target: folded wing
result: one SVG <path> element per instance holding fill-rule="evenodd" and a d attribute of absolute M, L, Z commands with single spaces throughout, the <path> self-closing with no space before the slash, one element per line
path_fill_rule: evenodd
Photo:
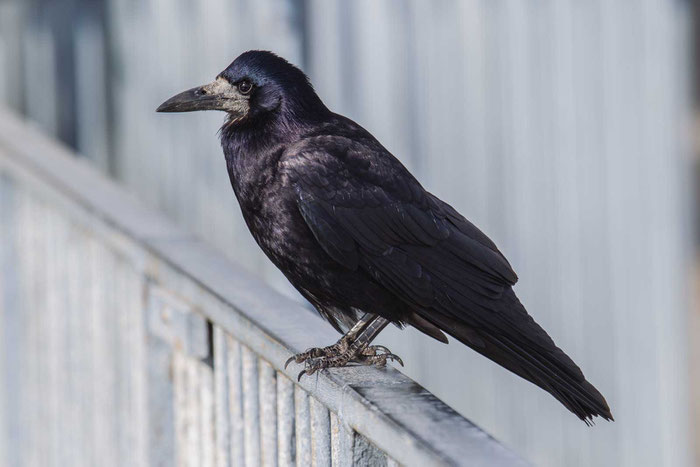
<path fill-rule="evenodd" d="M 475 350 L 551 393 L 575 414 L 587 421 L 595 415 L 612 418 L 603 396 L 586 381 L 579 368 L 558 348 L 547 334 L 528 314 L 511 289 L 518 279 L 509 263 L 489 238 L 450 206 L 424 190 L 403 166 L 387 152 L 347 141 L 319 142 L 296 148 L 296 152 L 289 155 L 290 178 L 296 190 L 299 210 L 323 250 L 337 262 L 352 270 L 362 270 L 392 293 L 418 315 Z"/>

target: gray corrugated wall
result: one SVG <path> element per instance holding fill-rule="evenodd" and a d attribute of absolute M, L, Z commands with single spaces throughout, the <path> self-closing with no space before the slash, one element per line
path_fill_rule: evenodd
<path fill-rule="evenodd" d="M 412 331 L 388 330 L 380 339 L 405 359 L 408 374 L 538 465 L 686 465 L 690 463 L 686 345 L 688 235 L 687 150 L 682 136 L 687 131 L 688 5 L 675 0 L 595 1 L 554 0 L 520 1 L 469 0 L 436 2 L 291 0 L 233 1 L 112 0 L 107 3 L 110 94 L 86 99 L 90 87 L 77 87 L 78 108 L 89 109 L 94 99 L 113 102 L 109 118 L 78 118 L 77 142 L 90 155 L 150 203 L 220 247 L 225 253 L 286 291 L 292 290 L 256 248 L 241 219 L 230 188 L 216 134 L 222 115 L 155 115 L 154 108 L 173 93 L 210 80 L 240 52 L 250 48 L 269 48 L 304 66 L 323 99 L 335 110 L 348 115 L 370 130 L 416 174 L 426 187 L 452 204 L 494 238 L 522 278 L 516 289 L 525 305 L 607 397 L 618 422 L 587 429 L 546 394 L 460 346 L 436 344 Z M 43 22 L 20 31 L 26 52 L 19 62 L 29 86 L 20 100 L 11 90 L 6 96 L 53 131 L 58 131 L 55 88 L 36 85 L 51 80 L 51 36 Z M 6 0 L 0 4 L 4 50 L 0 63 L 14 63 L 10 16 L 20 3 Z M 105 163 L 104 148 L 89 137 L 108 126 L 112 133 L 111 162 Z M 0 68 L 6 90 L 18 85 L 15 67 Z M 94 48 L 83 47 L 80 56 L 96 56 Z M 90 73 L 89 59 L 82 69 Z"/>

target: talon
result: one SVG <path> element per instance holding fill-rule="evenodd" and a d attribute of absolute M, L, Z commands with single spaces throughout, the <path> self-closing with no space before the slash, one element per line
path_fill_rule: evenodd
<path fill-rule="evenodd" d="M 289 364 L 297 358 L 295 357 L 297 356 L 293 355 L 285 362 L 284 369 L 286 370 Z"/>
<path fill-rule="evenodd" d="M 397 362 L 403 367 L 404 367 L 404 364 L 401 358 L 398 356 L 394 354 L 390 354 L 386 357 L 391 359 Z"/>
<path fill-rule="evenodd" d="M 301 382 L 300 381 L 303 375 L 307 373 L 306 370 L 302 370 L 298 375 L 297 380 L 297 382 Z"/>
<path fill-rule="evenodd" d="M 377 350 L 380 350 L 387 353 L 387 354 L 391 354 L 391 351 L 386 347 L 382 345 L 374 345 L 373 348 Z"/>

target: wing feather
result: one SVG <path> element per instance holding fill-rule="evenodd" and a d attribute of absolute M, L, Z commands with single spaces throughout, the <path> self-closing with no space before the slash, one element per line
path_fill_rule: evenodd
<path fill-rule="evenodd" d="M 348 269 L 363 271 L 405 303 L 421 321 L 416 321 L 422 329 L 439 328 L 515 373 L 547 390 L 585 421 L 597 414 L 612 418 L 604 398 L 584 378 L 580 370 L 525 310 L 511 289 L 518 278 L 507 260 L 487 236 L 450 206 L 426 191 L 397 160 L 376 143 L 361 144 L 346 138 L 304 143 L 287 154 L 289 180 L 296 190 L 299 210 L 316 239 L 329 256 Z"/>

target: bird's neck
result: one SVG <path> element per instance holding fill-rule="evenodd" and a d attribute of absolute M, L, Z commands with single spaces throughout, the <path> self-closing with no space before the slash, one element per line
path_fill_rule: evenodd
<path fill-rule="evenodd" d="M 299 138 L 304 131 L 300 125 L 287 125 L 282 122 L 267 122 L 263 124 L 259 124 L 232 128 L 222 127 L 221 134 L 221 142 L 226 160 L 230 181 L 243 212 L 244 216 L 250 215 L 259 209 L 266 192 L 274 182 L 280 158 L 287 147 Z"/>
<path fill-rule="evenodd" d="M 242 208 L 245 209 L 245 204 L 256 206 L 264 192 L 264 188 L 268 186 L 277 173 L 277 164 L 285 149 L 300 139 L 304 135 L 320 125 L 332 115 L 317 97 L 317 102 L 307 99 L 307 105 L 299 105 L 291 101 L 284 103 L 278 112 L 271 113 L 241 125 L 232 125 L 225 123 L 221 130 L 221 141 L 232 186 Z"/>

